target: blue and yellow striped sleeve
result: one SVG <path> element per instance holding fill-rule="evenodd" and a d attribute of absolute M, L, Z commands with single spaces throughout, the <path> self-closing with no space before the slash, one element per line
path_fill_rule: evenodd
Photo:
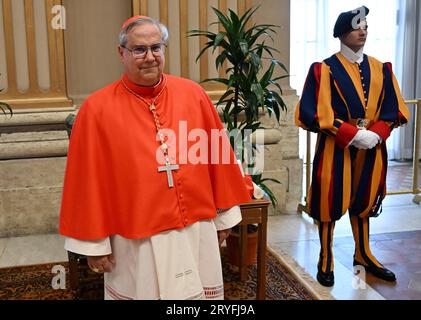
<path fill-rule="evenodd" d="M 369 130 L 377 133 L 385 142 L 390 135 L 392 130 L 407 123 L 410 118 L 410 113 L 408 108 L 404 101 L 396 78 L 393 72 L 391 63 L 383 63 L 383 72 L 384 78 L 383 82 L 384 90 L 384 95 L 381 104 L 379 119 Z"/>
<path fill-rule="evenodd" d="M 347 123 L 336 117 L 332 107 L 330 67 L 324 63 L 314 63 L 310 68 L 303 91 L 301 98 L 297 106 L 295 115 L 296 125 L 312 132 L 320 132 L 335 137 L 337 144 L 342 148 L 347 147 L 358 131 L 356 127 Z"/>

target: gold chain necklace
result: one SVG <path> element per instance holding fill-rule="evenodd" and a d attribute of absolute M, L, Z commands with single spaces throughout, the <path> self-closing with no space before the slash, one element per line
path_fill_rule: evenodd
<path fill-rule="evenodd" d="M 161 131 L 161 126 L 158 115 L 156 111 L 156 103 L 158 99 L 166 88 L 166 83 L 163 84 L 163 87 L 156 97 L 153 100 L 151 104 L 144 98 L 129 88 L 122 78 L 121 82 L 128 91 L 147 105 L 149 109 L 153 116 L 155 125 L 157 132 L 161 145 L 161 150 L 165 158 L 165 166 L 158 167 L 158 172 L 167 172 L 167 178 L 169 187 L 172 188 L 174 187 L 174 184 L 172 171 L 175 171 L 179 169 L 179 165 L 175 164 L 176 165 L 171 165 L 169 156 L 168 151 L 168 146 L 164 140 L 164 136 Z M 164 81 L 166 81 L 164 77 Z"/>

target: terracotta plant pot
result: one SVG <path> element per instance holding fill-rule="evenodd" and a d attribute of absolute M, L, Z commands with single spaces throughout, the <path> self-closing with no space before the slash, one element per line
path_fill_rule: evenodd
<path fill-rule="evenodd" d="M 233 265 L 240 266 L 240 236 L 239 232 L 233 230 L 228 238 L 226 239 L 228 255 L 229 262 Z M 246 265 L 252 265 L 257 263 L 257 230 L 252 232 L 248 232 L 247 239 L 247 246 Z"/>

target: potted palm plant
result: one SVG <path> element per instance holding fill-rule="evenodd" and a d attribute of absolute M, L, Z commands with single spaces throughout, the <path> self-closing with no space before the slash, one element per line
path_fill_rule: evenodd
<path fill-rule="evenodd" d="M 251 135 L 257 130 L 262 128 L 260 117 L 263 111 L 275 116 L 278 123 L 280 119 L 281 111 L 286 111 L 286 105 L 282 98 L 282 90 L 279 81 L 289 75 L 276 75 L 277 70 L 287 73 L 287 69 L 281 62 L 274 58 L 274 54 L 279 51 L 265 43 L 268 39 L 273 42 L 277 26 L 269 24 L 251 25 L 250 20 L 259 7 L 248 9 L 241 17 L 231 10 L 227 15 L 215 8 L 212 8 L 217 17 L 220 32 L 216 33 L 205 30 L 193 30 L 189 32 L 189 36 L 207 37 L 207 42 L 198 55 L 196 62 L 208 50 L 219 51 L 215 61 L 217 71 L 226 66 L 223 77 L 207 79 L 202 82 L 216 82 L 224 85 L 226 90 L 217 103 L 217 107 L 223 106 L 223 120 L 230 135 L 230 142 L 236 154 L 237 159 L 248 166 L 246 172 L 253 172 L 251 176 L 252 181 L 263 190 L 270 199 L 273 205 L 277 206 L 277 199 L 266 182 L 281 183 L 277 180 L 263 177 L 263 172 L 253 171 L 254 161 L 245 161 L 246 152 L 256 152 L 256 146 L 252 142 Z M 238 265 L 239 231 L 234 228 L 231 236 L 227 238 L 228 253 L 232 263 Z M 254 253 L 246 258 L 246 264 L 253 264 L 256 260 L 256 229 L 253 225 L 248 227 L 248 253 Z"/>
<path fill-rule="evenodd" d="M 269 24 L 250 25 L 251 18 L 259 7 L 248 9 L 242 16 L 238 16 L 232 9 L 227 15 L 215 8 L 212 8 L 218 19 L 217 23 L 221 31 L 215 33 L 205 30 L 193 30 L 189 32 L 189 36 L 195 36 L 206 37 L 208 41 L 197 57 L 196 62 L 208 50 L 220 52 L 215 60 L 216 67 L 218 71 L 226 65 L 225 76 L 217 78 L 207 79 L 201 82 L 216 82 L 226 86 L 226 90 L 217 103 L 217 107 L 223 106 L 223 121 L 226 125 L 228 132 L 236 132 L 236 134 L 230 134 L 230 141 L 238 159 L 245 164 L 246 151 L 256 152 L 256 147 L 252 142 L 251 135 L 257 130 L 262 128 L 260 120 L 261 111 L 268 112 L 270 116 L 275 115 L 277 122 L 279 123 L 281 111 L 286 111 L 286 105 L 281 97 L 282 91 L 279 81 L 289 75 L 275 75 L 278 70 L 287 73 L 287 69 L 281 62 L 274 58 L 274 54 L 279 51 L 265 43 L 268 39 L 273 42 L 277 26 Z M 247 162 L 247 172 L 253 172 L 252 179 L 268 196 L 276 207 L 277 201 L 275 196 L 266 182 L 281 183 L 271 178 L 262 179 L 262 172 L 253 171 L 254 162 Z M 269 62 L 265 67 L 265 61 Z"/>

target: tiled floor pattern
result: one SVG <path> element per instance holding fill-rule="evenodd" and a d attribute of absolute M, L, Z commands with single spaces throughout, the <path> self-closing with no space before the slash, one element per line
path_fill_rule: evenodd
<path fill-rule="evenodd" d="M 367 285 L 362 289 L 353 272 L 352 261 L 354 249 L 354 244 L 349 220 L 347 216 L 338 221 L 335 228 L 334 247 L 335 269 L 335 285 L 331 288 L 324 288 L 317 283 L 312 286 L 318 292 L 330 294 L 337 299 L 349 300 L 384 299 L 394 299 L 398 297 L 421 299 L 420 285 L 421 275 L 421 242 L 419 234 L 421 227 L 421 207 L 412 202 L 413 195 L 403 195 L 399 196 L 387 196 L 384 202 L 383 213 L 377 218 L 371 219 L 370 225 L 371 231 L 372 251 L 383 263 L 398 275 L 398 283 L 393 285 L 367 277 Z M 275 251 L 285 254 L 288 258 L 299 266 L 301 271 L 309 275 L 314 281 L 317 273 L 317 264 L 320 248 L 317 227 L 306 214 L 297 214 L 284 216 L 273 216 L 269 218 L 269 229 L 268 242 Z"/>
<path fill-rule="evenodd" d="M 395 284 L 381 280 L 367 273 L 366 282 L 384 297 L 391 300 L 421 300 L 421 231 L 409 231 L 407 232 L 402 232 L 381 234 L 377 234 L 370 237 L 370 243 L 372 252 L 379 261 L 396 274 L 398 280 Z M 354 250 L 354 241 L 352 237 L 344 237 L 337 240 L 334 246 L 334 252 L 335 258 L 349 269 L 352 270 L 352 257 L 349 253 Z"/>
<path fill-rule="evenodd" d="M 402 162 L 390 161 L 388 166 L 387 183 L 387 190 L 389 191 L 412 190 L 413 188 L 413 166 L 412 162 Z M 421 185 L 421 165 L 419 167 L 418 186 L 420 189 Z"/>

